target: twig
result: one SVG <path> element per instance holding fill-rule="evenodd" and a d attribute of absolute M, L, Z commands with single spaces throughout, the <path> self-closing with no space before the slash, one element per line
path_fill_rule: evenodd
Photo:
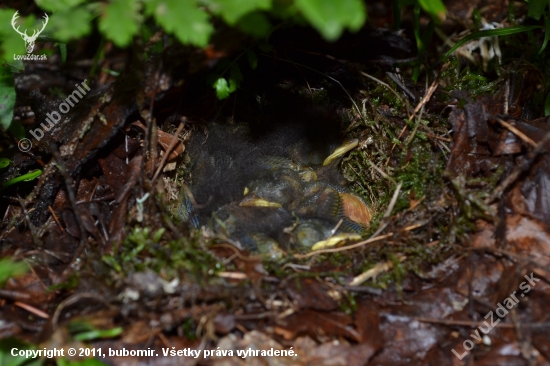
<path fill-rule="evenodd" d="M 138 107 L 140 110 L 140 114 L 144 119 L 146 123 L 146 127 L 145 132 L 140 170 L 141 173 L 139 179 L 141 189 L 143 195 L 144 191 L 144 176 L 143 172 L 147 172 L 145 168 L 150 148 L 150 142 L 152 130 L 153 114 L 154 107 L 157 93 L 157 88 L 159 83 L 160 77 L 161 69 L 163 65 L 162 61 L 161 61 L 154 75 L 155 80 L 152 86 L 153 90 L 150 102 L 149 109 L 147 115 L 140 109 L 144 106 L 140 105 Z"/>
<path fill-rule="evenodd" d="M 395 73 L 391 72 L 386 72 L 386 75 L 400 87 L 405 94 L 414 101 L 418 100 L 417 99 L 415 95 L 408 89 Z"/>
<path fill-rule="evenodd" d="M 88 299 L 95 300 L 109 307 L 110 307 L 109 303 L 100 295 L 96 293 L 87 292 L 85 293 L 79 293 L 69 297 L 61 302 L 56 309 L 53 316 L 51 325 L 54 330 L 56 329 L 58 324 L 59 318 L 63 309 L 68 306 L 72 305 L 79 301 L 83 299 Z"/>
<path fill-rule="evenodd" d="M 241 272 L 218 272 L 218 276 L 224 278 L 232 279 L 237 280 L 243 280 L 248 278 L 248 277 L 245 273 Z"/>
<path fill-rule="evenodd" d="M 498 117 L 494 116 L 491 116 L 504 127 L 517 136 L 523 141 L 532 147 L 536 147 L 537 145 L 534 141 L 519 130 L 510 124 Z"/>
<path fill-rule="evenodd" d="M 268 312 L 259 313 L 251 314 L 242 314 L 240 315 L 238 314 L 234 316 L 235 320 L 240 320 L 244 321 L 245 320 L 259 320 L 263 319 L 276 317 L 278 314 L 275 312 L 268 311 Z"/>
<path fill-rule="evenodd" d="M 510 80 L 509 76 L 506 80 L 505 84 L 504 99 L 503 113 L 504 115 L 508 115 L 509 106 L 510 90 Z"/>
<path fill-rule="evenodd" d="M 422 99 L 415 108 L 413 112 L 413 113 L 409 119 L 412 119 L 416 113 L 418 113 L 423 106 L 427 104 L 436 90 L 439 85 L 439 78 L 442 72 L 444 72 L 447 67 L 448 67 L 449 63 L 448 63 L 444 65 L 439 73 L 435 78 Z"/>
<path fill-rule="evenodd" d="M 426 91 L 425 95 L 418 104 L 413 111 L 413 113 L 409 116 L 409 120 L 413 121 L 412 120 L 418 111 L 423 110 L 426 103 L 428 103 L 439 84 L 439 79 L 442 72 L 448 67 L 449 63 L 443 65 L 441 70 L 435 78 L 430 86 Z M 405 125 L 398 136 L 398 140 L 399 140 L 408 127 Z M 414 133 L 415 132 L 420 122 L 420 118 L 419 118 L 415 127 Z M 391 149 L 392 153 L 397 144 L 395 142 Z M 408 142 L 412 141 L 413 134 L 408 140 Z M 387 158 L 386 165 L 389 163 L 390 158 Z M 408 112 L 410 107 L 407 107 L 407 112 Z"/>
<path fill-rule="evenodd" d="M 375 77 L 368 74 L 360 70 L 360 74 L 374 81 L 387 88 L 406 106 L 407 113 L 409 113 L 410 109 L 410 105 L 407 100 L 402 98 L 390 85 L 380 80 Z"/>
<path fill-rule="evenodd" d="M 165 151 L 165 153 L 162 158 L 160 163 L 152 179 L 152 185 L 153 185 L 161 171 L 173 148 L 180 142 L 178 137 L 182 130 L 186 122 L 186 118 L 182 116 L 182 120 L 179 125 L 175 133 L 175 137 Z"/>
<path fill-rule="evenodd" d="M 431 96 L 436 89 L 438 85 L 438 78 L 435 78 L 431 86 L 428 89 L 428 81 L 426 78 L 426 84 L 427 90 L 424 97 L 418 104 L 413 113 L 409 119 L 412 120 L 416 113 L 420 112 L 417 117 L 416 123 L 413 130 L 405 143 L 407 145 L 411 143 L 414 138 L 419 127 L 421 123 L 422 118 L 424 111 L 425 104 L 428 102 Z"/>
<path fill-rule="evenodd" d="M 506 190 L 510 185 L 514 183 L 519 176 L 524 172 L 528 170 L 535 159 L 544 149 L 544 145 L 550 142 L 550 132 L 545 135 L 545 136 L 535 147 L 531 152 L 527 161 L 522 164 L 518 164 L 506 179 L 502 183 L 497 186 L 489 197 L 485 200 L 485 204 L 490 204 Z"/>
<path fill-rule="evenodd" d="M 19 203 L 22 208 L 23 214 L 24 214 L 24 218 L 31 233 L 32 239 L 33 237 L 33 241 L 38 247 L 42 247 L 42 243 L 41 238 L 36 235 L 36 229 L 32 223 L 30 219 L 29 213 L 26 208 L 23 200 L 18 194 L 17 196 Z"/>
<path fill-rule="evenodd" d="M 382 295 L 383 291 L 381 289 L 373 288 L 365 286 L 343 286 L 342 288 L 347 291 L 370 294 L 378 296 Z"/>
<path fill-rule="evenodd" d="M 392 183 L 393 184 L 397 184 L 397 182 L 380 168 L 368 159 L 365 160 L 380 174 L 386 179 Z M 356 173 L 357 175 L 357 172 Z"/>
<path fill-rule="evenodd" d="M 423 114 L 424 112 L 424 106 L 423 104 L 418 115 L 414 128 L 409 136 L 406 141 L 405 144 L 406 145 L 410 144 L 414 138 L 419 127 L 421 123 Z"/>
<path fill-rule="evenodd" d="M 330 235 L 327 239 L 327 240 L 331 238 L 332 238 L 339 228 L 343 222 L 343 219 L 340 219 L 339 221 L 332 230 L 331 229 Z"/>
<path fill-rule="evenodd" d="M 418 223 L 409 226 L 401 230 L 401 231 L 405 232 L 413 230 L 421 227 L 427 224 L 425 223 Z"/>
<path fill-rule="evenodd" d="M 480 326 L 485 326 L 486 322 L 474 321 L 450 320 L 429 318 L 417 317 L 412 317 L 411 319 L 421 322 L 439 324 L 453 326 L 462 326 L 476 328 Z M 550 328 L 550 323 L 525 323 L 520 325 L 523 328 Z M 512 329 L 516 326 L 513 324 L 499 322 L 501 323 L 494 323 L 492 327 L 503 328 L 508 328 Z"/>
<path fill-rule="evenodd" d="M 58 227 L 61 232 L 62 233 L 66 232 L 60 223 L 54 211 L 53 210 L 53 209 L 49 204 L 48 208 L 50 212 L 51 213 L 54 220 L 58 226 Z"/>
<path fill-rule="evenodd" d="M 382 263 L 378 263 L 372 268 L 362 273 L 354 278 L 350 281 L 349 286 L 358 286 L 369 279 L 374 278 L 383 272 L 386 272 L 393 268 L 394 264 L 392 260 L 387 261 Z M 407 257 L 403 255 L 399 256 L 399 262 L 403 262 Z"/>
<path fill-rule="evenodd" d="M 84 245 L 86 241 L 86 231 L 81 219 L 79 212 L 79 209 L 76 203 L 76 196 L 72 186 L 71 177 L 64 167 L 62 158 L 59 153 L 56 149 L 54 145 L 50 145 L 50 150 L 54 158 L 57 167 L 62 177 L 63 177 L 67 194 L 73 213 L 81 234 L 79 247 L 75 253 L 75 258 L 78 258 L 81 252 L 84 248 Z"/>
<path fill-rule="evenodd" d="M 283 266 L 281 269 L 290 268 L 296 271 L 298 270 L 305 271 L 309 271 L 311 270 L 311 266 L 307 265 L 301 265 L 292 263 L 288 263 L 284 265 Z"/>
<path fill-rule="evenodd" d="M 397 138 L 397 140 L 401 140 L 400 139 L 406 130 L 408 126 L 409 125 L 405 124 Z M 398 143 L 394 143 L 391 148 L 390 153 L 392 153 L 397 144 Z M 391 156 L 390 155 L 386 161 L 385 165 L 387 166 L 391 158 Z"/>
<path fill-rule="evenodd" d="M 43 311 L 32 306 L 28 304 L 17 301 L 13 303 L 14 305 L 19 307 L 41 318 L 48 319 L 49 315 Z"/>
<path fill-rule="evenodd" d="M 425 134 L 429 137 L 443 141 L 447 142 L 451 142 L 452 140 L 452 139 L 439 136 L 433 134 L 428 132 L 425 132 Z"/>
<path fill-rule="evenodd" d="M 384 218 L 386 218 L 390 216 L 396 203 L 396 202 L 402 186 L 402 182 L 400 182 L 396 188 L 396 190 L 395 190 L 391 200 L 385 213 L 383 217 Z"/>
<path fill-rule="evenodd" d="M 256 261 L 261 260 L 261 256 L 246 256 L 241 254 L 239 249 L 235 246 L 231 244 L 227 243 L 220 243 L 216 244 L 212 244 L 209 248 L 211 249 L 220 248 L 226 248 L 231 250 L 235 253 L 230 257 L 236 257 L 244 261 Z"/>

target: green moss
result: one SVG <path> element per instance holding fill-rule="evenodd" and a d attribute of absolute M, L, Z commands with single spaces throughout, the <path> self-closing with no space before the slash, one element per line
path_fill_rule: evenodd
<path fill-rule="evenodd" d="M 193 341 L 197 339 L 196 331 L 197 327 L 195 323 L 193 318 L 188 318 L 181 326 L 184 335 L 188 340 Z"/>
<path fill-rule="evenodd" d="M 352 315 L 356 312 L 357 308 L 357 303 L 353 294 L 349 293 L 345 293 L 343 298 L 339 305 L 340 305 L 340 309 L 344 314 L 348 315 Z"/>
<path fill-rule="evenodd" d="M 206 250 L 200 244 L 198 240 L 192 237 L 185 241 L 177 240 L 169 240 L 163 241 L 164 227 L 154 232 L 148 228 L 135 227 L 123 242 L 117 254 L 103 256 L 103 261 L 117 272 L 126 276 L 131 273 L 152 270 L 160 274 L 164 279 L 182 278 L 194 281 L 203 281 L 213 276 L 218 272 L 224 270 L 224 266 Z M 198 238 L 199 234 L 194 236 Z"/>
<path fill-rule="evenodd" d="M 396 170 L 395 180 L 402 183 L 401 191 L 393 212 L 397 212 L 409 207 L 409 202 L 411 198 L 418 199 L 426 195 L 432 187 L 442 184 L 442 179 L 441 175 L 444 169 L 443 163 L 437 157 L 432 148 L 430 143 L 417 138 L 407 149 L 403 150 L 399 153 L 399 166 Z"/>
<path fill-rule="evenodd" d="M 69 276 L 68 277 L 64 282 L 54 285 L 48 287 L 48 292 L 52 292 L 63 289 L 66 290 L 70 290 L 74 289 L 78 287 L 80 282 L 80 277 L 77 271 L 76 273 Z"/>
<path fill-rule="evenodd" d="M 461 70 L 459 58 L 455 58 L 451 59 L 451 64 L 442 74 L 442 79 L 446 81 L 446 85 L 445 90 L 449 92 L 456 90 L 461 90 L 466 91 L 473 97 L 474 97 L 484 94 L 489 94 L 498 91 L 500 88 L 498 84 L 502 82 L 498 79 L 491 81 L 484 74 L 481 69 L 477 70 L 471 68 L 475 66 L 466 66 Z"/>

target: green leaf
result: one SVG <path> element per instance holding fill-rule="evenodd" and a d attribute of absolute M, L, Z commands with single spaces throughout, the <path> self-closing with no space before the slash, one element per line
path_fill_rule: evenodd
<path fill-rule="evenodd" d="M 77 8 L 60 11 L 50 16 L 50 25 L 53 33 L 56 39 L 62 42 L 67 42 L 72 39 L 77 39 L 87 35 L 91 32 L 91 23 L 94 15 L 93 12 L 93 7 L 81 7 Z"/>
<path fill-rule="evenodd" d="M 242 17 L 246 14 L 256 10 L 267 10 L 271 8 L 271 0 L 217 0 L 210 5 L 210 9 L 216 14 L 219 14 L 228 24 L 233 25 Z"/>
<path fill-rule="evenodd" d="M 16 96 L 16 91 L 15 91 L 13 75 L 8 67 L 0 66 L 0 127 L 6 130 L 10 127 L 13 117 L 13 112 L 15 104 Z"/>
<path fill-rule="evenodd" d="M 112 0 L 105 8 L 103 13 L 99 21 L 99 29 L 107 38 L 111 40 L 119 47 L 125 47 L 131 42 L 134 35 L 139 32 L 141 19 L 139 12 L 140 8 L 139 3 L 134 0 Z"/>
<path fill-rule="evenodd" d="M 42 170 L 39 169 L 34 171 L 26 173 L 26 174 L 16 178 L 16 179 L 18 178 L 22 180 L 20 181 L 31 181 L 37 178 L 42 174 Z"/>
<path fill-rule="evenodd" d="M 113 76 L 118 77 L 120 74 L 120 72 L 117 72 L 117 71 L 105 68 L 102 68 L 101 70 L 106 73 Z"/>
<path fill-rule="evenodd" d="M 5 158 L 0 158 L 0 169 L 2 169 L 8 166 L 9 166 L 9 165 L 11 161 L 9 159 Z"/>
<path fill-rule="evenodd" d="M 29 359 L 24 356 L 12 356 L 11 351 L 15 348 L 19 350 L 34 350 L 38 347 L 35 345 L 26 343 L 20 340 L 13 338 L 5 338 L 0 340 L 0 365 L 5 366 L 38 366 L 43 364 L 43 360 L 38 358 L 34 359 Z"/>
<path fill-rule="evenodd" d="M 7 63 L 5 64 L 9 67 L 11 72 L 14 73 L 20 73 L 24 72 L 25 68 L 24 69 L 24 64 L 22 60 L 12 60 L 14 61 L 9 60 L 4 62 Z"/>
<path fill-rule="evenodd" d="M 267 17 L 260 13 L 250 13 L 241 18 L 237 23 L 237 27 L 249 34 L 258 37 L 264 37 L 268 36 L 271 29 L 271 24 L 267 18 Z"/>
<path fill-rule="evenodd" d="M 21 139 L 25 138 L 25 130 L 21 123 L 20 123 L 16 121 L 12 121 L 12 123 L 9 128 L 8 131 L 12 133 L 16 138 L 21 140 Z"/>
<path fill-rule="evenodd" d="M 453 46 L 450 50 L 446 52 L 444 56 L 448 57 L 450 55 L 457 49 L 461 46 L 467 42 L 471 40 L 476 39 L 483 37 L 502 36 L 531 31 L 531 30 L 543 28 L 542 26 L 516 26 L 512 27 L 497 29 L 492 29 L 479 31 L 472 33 L 468 35 L 463 38 Z"/>
<path fill-rule="evenodd" d="M 37 178 L 38 177 L 42 174 L 42 170 L 38 169 L 38 170 L 33 171 L 17 177 L 3 183 L 0 183 L 0 191 L 7 187 L 20 182 L 23 181 L 30 181 Z"/>
<path fill-rule="evenodd" d="M 546 116 L 550 116 L 550 93 L 548 93 L 545 99 L 544 108 L 544 115 Z"/>
<path fill-rule="evenodd" d="M 446 9 L 444 5 L 441 0 L 418 0 L 419 3 L 422 9 L 428 13 L 435 21 L 439 23 L 444 21 L 446 16 Z"/>
<path fill-rule="evenodd" d="M 12 28 L 12 34 L 5 35 L 0 35 L 1 42 L 0 43 L 0 59 L 5 58 L 3 59 L 9 58 L 13 59 L 14 55 L 22 55 L 26 54 L 25 43 L 17 33 L 13 32 Z"/>
<path fill-rule="evenodd" d="M 0 9 L 0 59 L 13 59 L 13 54 L 26 54 L 25 46 L 24 42 L 19 34 L 15 32 L 11 25 L 11 19 L 15 12 L 15 9 Z"/>
<path fill-rule="evenodd" d="M 326 0 L 296 0 L 295 5 L 302 13 L 305 18 L 322 34 L 325 39 L 332 41 L 337 39 L 342 33 L 345 28 L 348 28 L 352 31 L 356 31 L 362 26 L 366 19 L 366 10 L 362 0 L 340 0 L 336 1 Z"/>
<path fill-rule="evenodd" d="M 24 274 L 28 271 L 28 265 L 23 262 L 15 262 L 11 260 L 13 259 L 8 258 L 0 259 L 0 285 L 4 286 L 3 285 L 9 278 L 20 276 Z"/>
<path fill-rule="evenodd" d="M 102 338 L 111 338 L 116 337 L 123 332 L 123 328 L 119 327 L 113 329 L 103 330 L 95 329 L 84 332 L 78 334 L 73 337 L 76 341 L 81 341 L 92 340 Z"/>
<path fill-rule="evenodd" d="M 211 35 L 214 29 L 210 23 L 208 14 L 204 11 L 198 8 L 196 4 L 189 0 L 155 0 L 145 3 L 147 13 L 153 14 L 157 22 L 169 33 L 175 34 L 179 41 L 185 44 L 191 44 L 202 47 L 206 46 Z"/>
<path fill-rule="evenodd" d="M 91 358 L 84 360 L 68 361 L 63 358 L 61 358 L 57 360 L 57 365 L 60 366 L 106 366 L 106 364 L 99 361 L 93 358 Z"/>
<path fill-rule="evenodd" d="M 216 80 L 213 86 L 216 91 L 216 94 L 219 100 L 222 100 L 226 98 L 230 95 L 231 91 L 230 92 L 229 86 L 226 79 L 222 77 Z"/>
<path fill-rule="evenodd" d="M 41 8 L 45 10 L 53 12 L 64 11 L 70 11 L 70 8 L 73 8 L 78 5 L 83 3 L 86 0 L 36 0 L 36 4 Z"/>
<path fill-rule="evenodd" d="M 243 79 L 243 76 L 239 67 L 235 64 L 233 64 L 230 71 L 229 88 L 230 92 L 232 92 L 236 91 Z"/>
<path fill-rule="evenodd" d="M 162 228 L 158 230 L 154 233 L 153 240 L 155 243 L 159 243 L 162 237 L 166 230 L 165 228 Z"/>
<path fill-rule="evenodd" d="M 545 8 L 549 5 L 549 0 L 531 0 L 529 1 L 528 10 L 528 16 L 537 20 L 541 19 L 539 18 L 544 15 Z"/>
<path fill-rule="evenodd" d="M 112 267 L 115 271 L 120 272 L 122 271 L 122 268 L 119 263 L 118 260 L 113 257 L 109 255 L 106 255 L 102 257 L 102 261 L 106 263 L 108 265 Z"/>
<path fill-rule="evenodd" d="M 66 62 L 67 54 L 67 45 L 64 43 L 57 43 L 57 44 L 59 47 L 62 60 L 62 63 L 64 63 Z"/>

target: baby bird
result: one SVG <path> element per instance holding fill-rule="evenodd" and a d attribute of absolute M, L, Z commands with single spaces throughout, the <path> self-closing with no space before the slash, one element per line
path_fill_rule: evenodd
<path fill-rule="evenodd" d="M 332 243 L 358 236 L 356 232 L 369 222 L 358 213 L 371 213 L 362 200 L 344 187 L 345 180 L 337 168 L 344 155 L 358 145 L 357 139 L 347 140 L 342 144 L 337 144 L 339 137 L 333 133 L 334 129 L 315 128 L 315 119 L 307 123 L 285 123 L 258 130 L 245 125 L 229 126 L 215 123 L 211 125 L 207 133 L 196 133 L 188 145 L 188 151 L 192 158 L 191 183 L 183 186 L 183 196 L 179 210 L 181 217 L 195 227 L 207 225 L 214 231 L 240 243 L 243 248 L 276 257 L 281 253 L 279 246 L 285 249 L 294 246 L 312 248 L 328 241 Z"/>
<path fill-rule="evenodd" d="M 265 207 L 243 207 L 234 202 L 220 208 L 212 214 L 210 226 L 214 232 L 223 234 L 225 236 L 239 242 L 243 248 L 256 252 L 263 253 L 267 253 L 271 256 L 275 252 L 280 252 L 279 243 L 286 243 L 288 240 L 288 235 L 283 232 L 285 228 L 292 225 L 294 218 L 285 210 L 281 208 Z"/>
<path fill-rule="evenodd" d="M 240 201 L 240 206 L 245 207 L 283 207 L 287 210 L 297 198 L 301 196 L 303 189 L 303 182 L 299 174 L 291 169 L 282 168 L 268 171 L 264 173 L 257 179 L 249 183 L 244 190 L 244 198 Z"/>

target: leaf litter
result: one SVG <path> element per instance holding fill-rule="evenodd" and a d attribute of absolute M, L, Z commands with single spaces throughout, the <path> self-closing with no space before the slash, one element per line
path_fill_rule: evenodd
<path fill-rule="evenodd" d="M 516 66 L 517 74 L 502 72 L 488 80 L 480 70 L 490 61 L 466 66 L 453 59 L 433 70 L 436 77 L 416 83 L 409 82 L 406 73 L 389 75 L 392 65 L 414 56 L 408 39 L 387 33 L 360 33 L 326 47 L 308 32 L 297 31 L 289 43 L 283 33 L 274 39 L 278 54 L 261 56 L 254 75 L 246 75 L 238 93 L 218 103 L 212 90 L 202 84 L 209 67 L 177 48 L 167 49 L 165 63 L 155 58 L 143 64 L 136 62 L 115 81 L 106 75 L 93 87 L 97 92 L 72 111 L 63 128 L 54 129 L 27 154 L 12 150 L 13 167 L 2 173 L 2 180 L 45 164 L 39 182 L 26 182 L 3 191 L 1 256 L 27 263 L 31 271 L 6 281 L 0 292 L 1 319 L 0 334 L 48 347 L 82 346 L 87 332 L 117 330 L 85 341 L 88 345 L 116 349 L 161 349 L 226 350 L 226 356 L 177 358 L 179 364 L 245 365 L 258 363 L 258 357 L 237 357 L 237 350 L 294 350 L 294 357 L 262 357 L 267 364 L 385 365 L 475 362 L 479 364 L 546 364 L 550 362 L 547 314 L 550 222 L 549 167 L 550 125 L 547 117 L 539 118 L 529 101 L 535 91 L 515 86 L 533 80 L 532 71 Z M 187 188 L 206 183 L 196 169 L 198 151 L 218 122 L 246 132 L 233 135 L 262 141 L 262 129 L 253 123 L 299 123 L 300 116 L 318 116 L 320 112 L 337 125 L 337 135 L 358 139 L 358 146 L 339 161 L 338 177 L 344 177 L 346 190 L 367 204 L 372 215 L 370 225 L 359 226 L 363 241 L 314 252 L 291 245 L 271 257 L 245 246 L 228 228 L 230 222 L 217 216 L 224 229 L 212 230 L 213 224 L 196 228 L 181 218 L 180 207 Z M 513 293 L 525 295 L 487 335 L 475 331 Z M 350 50 L 355 41 L 375 42 L 392 39 L 393 47 L 368 56 L 369 63 Z M 22 88 L 36 119 L 57 105 L 54 99 Z M 112 357 L 107 360 L 115 365 L 171 363 L 173 359 Z M 275 142 L 288 143 L 288 137 L 271 133 L 267 146 L 277 154 Z M 475 346 L 461 361 L 451 351 L 464 354 L 467 339 Z M 291 234 L 301 222 L 290 216 L 288 230 Z M 195 207 L 212 203 L 197 193 Z M 255 243 L 273 241 L 254 234 Z M 243 146 L 229 139 L 220 154 L 232 145 Z M 314 201 L 317 211 L 326 200 Z M 525 282 L 531 285 L 530 292 L 523 292 Z M 258 222 L 242 227 L 258 229 Z"/>

